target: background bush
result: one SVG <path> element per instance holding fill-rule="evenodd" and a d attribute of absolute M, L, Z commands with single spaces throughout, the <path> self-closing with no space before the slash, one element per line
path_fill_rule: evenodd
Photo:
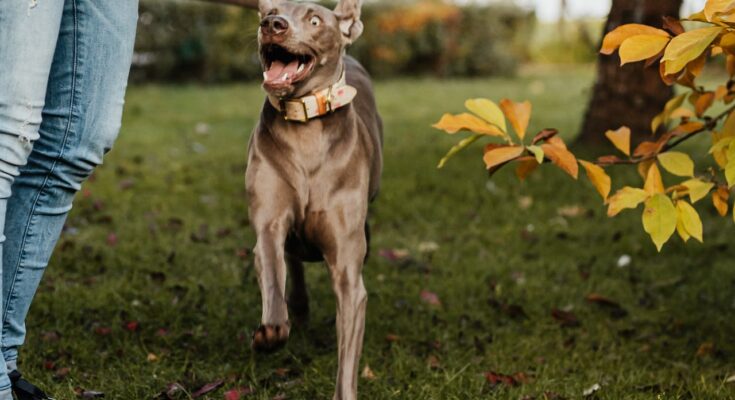
<path fill-rule="evenodd" d="M 532 15 L 512 5 L 458 6 L 437 1 L 422 0 L 406 2 L 382 2 L 365 5 L 363 12 L 363 20 L 366 26 L 365 34 L 350 51 L 378 78 L 402 75 L 463 76 L 512 74 L 520 61 L 528 57 L 526 49 L 534 19 Z M 133 81 L 189 81 L 220 82 L 261 78 L 262 72 L 256 55 L 257 17 L 254 12 L 231 7 L 179 1 L 143 0 L 133 73 Z"/>

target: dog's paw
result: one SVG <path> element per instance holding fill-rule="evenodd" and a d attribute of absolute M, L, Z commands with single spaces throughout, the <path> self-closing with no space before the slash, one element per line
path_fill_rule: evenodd
<path fill-rule="evenodd" d="M 289 337 L 290 329 L 290 324 L 287 322 L 283 324 L 267 325 L 261 325 L 253 334 L 252 342 L 251 346 L 254 351 L 267 353 L 276 351 L 284 347 Z"/>

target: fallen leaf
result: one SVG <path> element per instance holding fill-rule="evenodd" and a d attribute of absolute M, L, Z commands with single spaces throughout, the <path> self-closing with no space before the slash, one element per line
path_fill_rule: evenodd
<path fill-rule="evenodd" d="M 370 367 L 366 365 L 363 370 L 360 376 L 364 379 L 372 381 L 373 380 L 377 379 L 377 377 Z"/>
<path fill-rule="evenodd" d="M 438 295 L 435 293 L 427 290 L 423 290 L 420 294 L 421 300 L 426 303 L 433 306 L 441 306 L 441 302 Z"/>
<path fill-rule="evenodd" d="M 79 388 L 76 388 L 75 391 L 77 394 L 77 396 L 83 399 L 92 399 L 103 398 L 106 396 L 103 392 L 91 390 L 87 390 Z"/>
<path fill-rule="evenodd" d="M 562 327 L 577 327 L 581 325 L 577 317 L 574 313 L 568 311 L 564 311 L 559 309 L 552 309 L 552 316 L 556 321 L 560 323 Z"/>
<path fill-rule="evenodd" d="M 441 367 L 441 363 L 438 357 L 434 355 L 430 355 L 427 359 L 427 366 L 431 369 L 435 370 L 440 368 Z"/>
<path fill-rule="evenodd" d="M 115 247 L 118 243 L 118 238 L 116 234 L 114 233 L 109 233 L 106 240 L 107 245 L 111 247 Z"/>
<path fill-rule="evenodd" d="M 602 389 L 601 385 L 599 383 L 595 383 L 595 384 L 585 390 L 584 389 L 583 396 L 585 397 L 589 397 L 593 395 Z"/>
<path fill-rule="evenodd" d="M 137 332 L 139 329 L 139 325 L 140 325 L 138 321 L 130 321 L 125 324 L 125 329 L 130 332 Z"/>
<path fill-rule="evenodd" d="M 696 353 L 697 358 L 698 357 L 704 357 L 709 356 L 713 354 L 715 350 L 715 346 L 713 342 L 708 341 L 701 344 L 698 349 Z"/>
<path fill-rule="evenodd" d="M 98 327 L 96 328 L 95 329 L 95 333 L 100 336 L 107 336 L 111 334 L 112 333 L 112 329 L 108 327 Z"/>
<path fill-rule="evenodd" d="M 198 398 L 204 396 L 217 390 L 224 385 L 224 380 L 219 380 L 214 382 L 206 384 L 192 394 L 192 398 Z"/>
<path fill-rule="evenodd" d="M 385 339 L 386 339 L 387 342 L 394 343 L 400 341 L 400 336 L 393 334 L 387 334 Z"/>
<path fill-rule="evenodd" d="M 403 249 L 384 249 L 379 252 L 379 255 L 389 261 L 395 262 L 405 260 L 410 257 L 410 251 Z"/>
<path fill-rule="evenodd" d="M 629 314 L 620 304 L 608 298 L 596 293 L 591 293 L 586 297 L 586 301 L 589 303 L 598 305 L 605 308 L 610 311 L 610 316 L 615 319 L 625 318 Z"/>
<path fill-rule="evenodd" d="M 65 378 L 70 374 L 71 370 L 71 369 L 67 367 L 63 367 L 56 370 L 54 375 L 54 379 L 59 380 L 61 380 Z"/>
<path fill-rule="evenodd" d="M 484 374 L 487 382 L 494 386 L 501 385 L 512 387 L 519 386 L 520 384 L 527 383 L 528 379 L 525 373 L 521 372 L 517 373 L 513 375 L 508 375 L 490 371 Z"/>
<path fill-rule="evenodd" d="M 240 387 L 242 388 L 237 388 L 229 390 L 230 391 L 225 392 L 224 397 L 225 400 L 240 400 L 244 397 L 254 393 L 253 389 L 249 387 Z"/>

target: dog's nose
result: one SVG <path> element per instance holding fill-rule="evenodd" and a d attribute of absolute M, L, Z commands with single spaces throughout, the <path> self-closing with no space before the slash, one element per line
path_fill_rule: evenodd
<path fill-rule="evenodd" d="M 284 18 L 279 16 L 268 16 L 261 21 L 260 26 L 263 33 L 270 35 L 277 36 L 285 34 L 289 29 L 289 25 L 288 21 Z"/>

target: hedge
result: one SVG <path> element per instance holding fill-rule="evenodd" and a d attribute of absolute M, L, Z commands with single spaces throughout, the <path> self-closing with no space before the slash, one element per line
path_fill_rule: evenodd
<path fill-rule="evenodd" d="M 438 1 L 421 0 L 409 2 L 390 2 L 368 3 L 363 10 L 364 34 L 350 50 L 375 77 L 391 77 L 401 75 L 430 75 L 438 77 L 513 74 L 519 61 L 527 57 L 526 46 L 532 15 L 512 5 L 458 6 Z M 237 80 L 260 79 L 262 73 L 256 53 L 257 39 L 257 16 L 255 12 L 232 7 L 188 1 L 142 0 L 137 43 L 132 77 L 134 81 L 183 81 L 224 82 Z"/>

